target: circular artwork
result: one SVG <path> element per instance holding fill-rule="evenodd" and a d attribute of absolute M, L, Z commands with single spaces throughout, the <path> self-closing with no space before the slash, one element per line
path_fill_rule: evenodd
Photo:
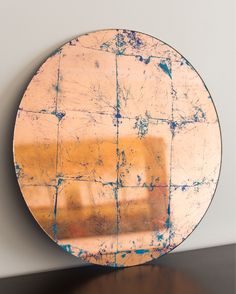
<path fill-rule="evenodd" d="M 32 214 L 43 229 L 54 241 L 66 251 L 91 263 L 119 267 L 140 264 L 156 258 L 170 251 L 183 241 L 194 229 L 205 213 L 212 199 L 218 179 L 221 161 L 221 137 L 218 119 L 212 99 L 200 76 L 186 59 L 171 47 L 154 37 L 138 32 L 126 30 L 102 30 L 83 35 L 67 43 L 53 53 L 39 69 L 29 84 L 18 109 L 14 134 L 14 160 L 17 177 L 24 198 Z"/>

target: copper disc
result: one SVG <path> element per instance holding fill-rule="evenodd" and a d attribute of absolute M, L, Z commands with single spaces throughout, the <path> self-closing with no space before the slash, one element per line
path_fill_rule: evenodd
<path fill-rule="evenodd" d="M 39 69 L 30 82 L 20 104 L 17 115 L 14 136 L 14 160 L 18 181 L 24 198 L 32 214 L 43 229 L 57 244 L 70 253 L 92 263 L 119 267 L 140 264 L 158 257 L 170 251 L 183 241 L 194 229 L 205 213 L 212 199 L 218 179 L 221 161 L 221 139 L 218 119 L 212 99 L 201 78 L 189 62 L 170 46 L 151 36 L 138 32 L 126 30 L 102 30 L 83 35 L 69 42 L 53 53 Z"/>

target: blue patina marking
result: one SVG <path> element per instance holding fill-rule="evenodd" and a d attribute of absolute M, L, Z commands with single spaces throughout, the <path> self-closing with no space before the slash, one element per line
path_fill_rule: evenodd
<path fill-rule="evenodd" d="M 168 216 L 165 223 L 165 226 L 168 230 L 171 226 L 170 217 Z"/>
<path fill-rule="evenodd" d="M 146 64 L 150 63 L 151 57 L 150 56 L 146 58 L 142 57 L 141 55 L 137 55 L 136 57 L 137 59 L 145 64 Z"/>
<path fill-rule="evenodd" d="M 69 244 L 59 244 L 62 249 L 67 252 L 71 254 L 73 254 L 72 246 Z"/>
<path fill-rule="evenodd" d="M 57 186 L 60 186 L 63 181 L 63 178 L 58 178 Z"/>
<path fill-rule="evenodd" d="M 158 233 L 157 235 L 157 239 L 158 241 L 162 241 L 163 239 L 163 234 Z"/>
<path fill-rule="evenodd" d="M 135 250 L 136 255 L 137 254 L 141 254 L 139 255 L 147 253 L 150 251 L 147 249 L 139 249 Z"/>
<path fill-rule="evenodd" d="M 139 138 L 143 138 L 148 132 L 149 122 L 149 117 L 146 113 L 145 117 L 140 116 L 136 116 L 136 121 L 134 126 L 135 127 L 133 128 L 138 130 L 138 134 Z"/>
<path fill-rule="evenodd" d="M 66 114 L 62 112 L 52 111 L 51 114 L 55 115 L 58 119 L 60 121 L 65 115 Z"/>
<path fill-rule="evenodd" d="M 57 234 L 57 225 L 55 221 L 52 226 L 52 227 L 53 232 L 54 240 L 56 240 Z"/>
<path fill-rule="evenodd" d="M 79 257 L 83 254 L 85 254 L 85 251 L 82 249 L 80 249 L 78 253 L 78 257 Z"/>
<path fill-rule="evenodd" d="M 204 111 L 199 107 L 195 109 L 197 110 L 196 111 L 193 117 L 194 121 L 197 122 L 201 121 L 201 120 L 205 121 L 206 117 L 206 115 Z"/>
<path fill-rule="evenodd" d="M 19 178 L 21 174 L 22 169 L 21 168 L 18 163 L 15 163 L 15 169 L 17 178 Z"/>
<path fill-rule="evenodd" d="M 122 46 L 126 45 L 126 41 L 125 43 L 123 34 L 120 34 L 120 33 L 116 35 L 116 46 L 118 47 L 122 47 Z"/>
<path fill-rule="evenodd" d="M 129 41 L 128 42 L 132 47 L 136 49 L 141 48 L 139 47 L 143 45 L 143 43 L 140 37 L 138 37 L 136 32 L 134 31 L 132 31 L 124 30 L 124 34 L 125 32 Z"/>
<path fill-rule="evenodd" d="M 161 61 L 163 62 L 159 63 L 159 67 L 172 79 L 172 74 L 170 64 L 168 67 L 168 65 L 165 61 Z"/>

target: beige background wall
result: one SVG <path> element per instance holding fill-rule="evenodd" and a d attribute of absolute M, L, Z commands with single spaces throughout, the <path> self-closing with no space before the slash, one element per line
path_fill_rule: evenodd
<path fill-rule="evenodd" d="M 0 0 L 0 34 L 1 38 L 0 57 L 0 188 L 0 277 L 59 268 L 81 265 L 81 261 L 67 254 L 57 247 L 40 229 L 29 213 L 21 195 L 16 181 L 12 159 L 12 139 L 15 116 L 18 105 L 25 88 L 37 68 L 47 57 L 56 48 L 77 35 L 98 29 L 111 28 L 124 28 L 138 30 L 155 36 L 173 46 L 189 60 L 199 72 L 209 89 L 211 93 L 219 114 L 223 136 L 223 163 L 220 181 L 215 197 L 209 210 L 202 222 L 190 237 L 174 251 L 179 251 L 225 244 L 235 242 L 236 223 L 235 218 L 235 155 L 235 139 L 235 101 L 235 51 L 232 46 L 235 41 L 235 24 L 232 19 L 236 7 L 233 7 L 234 0 L 197 0 L 162 1 L 156 0 L 124 0 L 114 1 L 110 0 L 90 1 L 71 0 L 67 1 L 43 0 L 39 1 L 27 0 L 16 1 L 10 0 L 6 1 Z"/>

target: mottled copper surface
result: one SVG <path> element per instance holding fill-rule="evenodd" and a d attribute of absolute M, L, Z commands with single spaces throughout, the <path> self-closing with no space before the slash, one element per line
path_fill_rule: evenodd
<path fill-rule="evenodd" d="M 188 61 L 171 47 L 156 38 L 137 32 L 126 30 L 103 30 L 80 36 L 66 44 L 51 55 L 39 69 L 28 86 L 19 107 L 16 120 L 14 136 L 14 160 L 18 181 L 26 203 L 36 220 L 50 237 L 65 250 L 92 263 L 114 266 L 127 266 L 140 264 L 163 255 L 177 246 L 192 232 L 207 210 L 215 190 L 218 179 L 221 160 L 221 140 L 218 120 L 212 99 L 202 80 Z"/>

